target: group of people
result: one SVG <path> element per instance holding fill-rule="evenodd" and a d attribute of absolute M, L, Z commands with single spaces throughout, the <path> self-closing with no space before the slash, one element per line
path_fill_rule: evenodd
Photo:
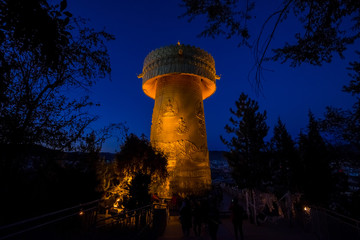
<path fill-rule="evenodd" d="M 221 222 L 219 217 L 218 204 L 216 204 L 216 200 L 210 196 L 209 198 L 203 199 L 195 199 L 185 198 L 182 202 L 182 204 L 179 210 L 180 220 L 182 226 L 182 230 L 185 237 L 190 235 L 190 230 L 192 227 L 196 237 L 201 235 L 203 225 L 208 224 L 209 233 L 212 239 L 216 239 L 216 235 L 218 227 Z"/>
<path fill-rule="evenodd" d="M 183 233 L 185 237 L 189 236 L 191 228 L 193 229 L 195 236 L 200 236 L 203 228 L 206 224 L 208 227 L 209 234 L 212 240 L 217 240 L 217 235 L 218 229 L 221 222 L 219 214 L 219 207 L 220 203 L 218 197 L 210 195 L 209 197 L 205 198 L 186 198 L 182 201 L 181 206 L 179 210 L 180 220 L 182 228 Z M 242 228 L 242 224 L 245 214 L 244 210 L 235 197 L 230 204 L 229 209 L 231 213 L 231 217 L 234 228 L 235 234 L 236 239 L 244 240 Z"/>

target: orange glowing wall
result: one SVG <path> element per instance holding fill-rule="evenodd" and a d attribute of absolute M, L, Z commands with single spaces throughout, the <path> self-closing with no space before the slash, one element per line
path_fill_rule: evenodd
<path fill-rule="evenodd" d="M 203 99 L 208 97 L 215 92 L 216 87 L 215 82 L 217 78 L 215 71 L 215 66 L 213 58 L 206 52 L 198 48 L 180 45 L 175 45 L 158 49 L 150 53 L 145 60 L 144 64 L 143 73 L 139 76 L 143 78 L 143 90 L 149 96 L 155 99 L 152 119 L 151 134 L 151 143 L 158 149 L 164 152 L 168 158 L 168 168 L 170 175 L 170 179 L 165 187 L 162 195 L 169 195 L 172 193 L 179 193 L 185 195 L 192 194 L 196 194 L 210 188 L 211 184 L 211 179 L 203 103 Z"/>

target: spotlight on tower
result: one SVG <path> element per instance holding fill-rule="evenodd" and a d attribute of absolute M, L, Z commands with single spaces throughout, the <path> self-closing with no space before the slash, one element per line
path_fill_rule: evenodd
<path fill-rule="evenodd" d="M 148 54 L 144 61 L 143 72 L 137 77 L 142 78 L 142 88 L 145 94 L 155 100 L 152 118 L 152 122 L 150 140 L 154 147 L 164 152 L 168 158 L 168 170 L 170 174 L 170 179 L 164 190 L 168 195 L 172 193 L 179 193 L 183 195 L 198 194 L 211 187 L 211 178 L 204 111 L 203 104 L 203 100 L 211 96 L 216 91 L 216 80 L 220 78 L 216 75 L 214 58 L 211 55 L 202 49 L 187 45 L 183 45 L 179 43 L 154 50 Z"/>

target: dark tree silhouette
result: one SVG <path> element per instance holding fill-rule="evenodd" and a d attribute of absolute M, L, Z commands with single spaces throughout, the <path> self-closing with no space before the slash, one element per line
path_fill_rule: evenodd
<path fill-rule="evenodd" d="M 264 173 L 268 166 L 268 163 L 264 161 L 264 153 L 266 150 L 266 146 L 264 139 L 268 132 L 269 127 L 266 124 L 266 111 L 260 114 L 258 104 L 256 101 L 252 100 L 245 94 L 241 93 L 238 100 L 235 102 L 236 110 L 230 109 L 232 116 L 230 119 L 230 125 L 226 124 L 225 129 L 230 136 L 230 141 L 221 136 L 221 141 L 228 147 L 229 152 L 225 155 L 233 171 L 232 172 L 234 179 L 240 188 L 247 188 L 252 189 L 262 187 L 265 175 Z"/>
<path fill-rule="evenodd" d="M 299 157 L 298 152 L 295 146 L 295 143 L 290 135 L 287 130 L 284 123 L 279 118 L 277 123 L 274 127 L 274 134 L 271 140 L 271 147 L 273 159 L 274 159 L 271 167 L 273 172 L 273 179 L 275 187 L 275 191 L 281 196 L 288 191 L 295 192 L 302 192 L 302 181 L 304 174 L 304 170 Z"/>
<path fill-rule="evenodd" d="M 120 147 L 120 152 L 116 154 L 114 162 L 109 164 L 103 163 L 99 168 L 99 176 L 101 183 L 99 190 L 104 193 L 104 200 L 114 201 L 118 197 L 121 199 L 128 198 L 130 193 L 129 190 L 133 191 L 135 193 L 144 191 L 143 187 L 149 188 L 153 192 L 157 192 L 161 193 L 164 184 L 168 176 L 167 167 L 167 158 L 160 151 L 156 150 L 151 146 L 150 142 L 143 137 L 140 138 L 133 134 L 131 134 L 126 137 L 125 143 Z M 136 177 L 140 179 L 150 177 L 150 182 L 145 186 L 139 185 L 138 181 L 133 179 Z M 137 199 L 135 202 L 141 202 L 141 200 Z M 138 186 L 141 189 L 137 189 Z M 129 188 L 129 183 L 131 187 Z"/>
<path fill-rule="evenodd" d="M 312 113 L 309 111 L 309 123 L 307 127 L 307 134 L 301 133 L 299 139 L 299 148 L 303 164 L 305 169 L 305 173 L 303 177 L 304 181 L 304 197 L 313 204 L 319 204 L 327 207 L 330 199 L 333 188 L 333 180 L 331 174 L 331 166 L 330 164 L 332 159 L 327 146 L 320 134 L 320 129 L 319 124 Z"/>
<path fill-rule="evenodd" d="M 309 63 L 315 65 L 320 65 L 324 62 L 330 62 L 336 52 L 341 58 L 348 45 L 353 44 L 360 36 L 360 3 L 356 0 L 334 0 L 330 1 L 314 0 L 307 1 L 299 0 L 287 0 L 282 2 L 278 10 L 270 14 L 266 19 L 260 28 L 260 32 L 254 34 L 258 36 L 254 39 L 254 54 L 256 59 L 255 64 L 256 69 L 255 80 L 259 85 L 263 62 L 269 59 L 282 62 L 290 61 L 292 66 L 297 66 L 303 63 Z M 215 37 L 219 35 L 224 35 L 228 38 L 235 37 L 239 39 L 239 44 L 249 45 L 251 37 L 254 33 L 250 31 L 248 23 L 254 16 L 251 11 L 257 2 L 256 0 L 250 0 L 244 1 L 234 0 L 230 1 L 226 0 L 182 0 L 182 5 L 186 10 L 182 16 L 189 17 L 189 22 L 199 15 L 205 15 L 208 24 L 199 36 L 206 36 Z M 283 48 L 273 49 L 272 54 L 268 53 L 276 31 L 279 25 L 287 20 L 289 15 L 293 15 L 300 23 L 303 27 L 294 35 L 294 39 L 285 39 Z"/>
<path fill-rule="evenodd" d="M 38 144 L 55 149 L 63 149 L 70 150 L 82 135 L 89 124 L 98 118 L 87 112 L 88 107 L 94 105 L 86 94 L 81 94 L 82 90 L 89 88 L 100 78 L 107 76 L 111 72 L 109 56 L 105 42 L 114 39 L 112 35 L 102 31 L 96 31 L 88 27 L 83 20 L 73 17 L 71 13 L 66 10 L 66 0 L 62 0 L 59 5 L 51 6 L 44 0 L 0 0 L 0 75 L 1 81 L 0 108 L 0 142 L 6 144 Z"/>
<path fill-rule="evenodd" d="M 162 152 L 158 151 L 153 148 L 148 140 L 144 137 L 140 138 L 133 134 L 130 134 L 126 139 L 125 143 L 122 145 L 119 153 L 117 153 L 115 158 L 117 163 L 118 170 L 128 174 L 134 175 L 136 173 L 142 172 L 143 174 L 147 174 L 151 176 L 153 183 L 161 183 L 166 180 L 167 174 L 167 159 Z"/>
<path fill-rule="evenodd" d="M 261 113 L 257 102 L 251 99 L 246 94 L 241 93 L 238 100 L 235 102 L 236 110 L 230 109 L 232 116 L 229 120 L 231 125 L 225 125 L 225 130 L 231 136 L 229 141 L 220 135 L 220 137 L 223 143 L 228 147 L 229 152 L 224 153 L 232 170 L 232 175 L 239 188 L 248 188 L 251 197 L 255 203 L 255 189 L 264 190 L 266 186 L 265 182 L 269 181 L 271 177 L 269 169 L 269 163 L 266 152 L 266 145 L 264 141 L 269 129 L 266 123 L 266 111 Z M 256 224 L 256 207 L 254 204 L 253 213 L 253 219 Z"/>
<path fill-rule="evenodd" d="M 246 5 L 239 7 L 240 3 L 237 1 L 230 1 L 212 0 L 208 1 L 198 0 L 182 0 L 183 4 L 180 5 L 186 8 L 186 11 L 181 17 L 189 16 L 189 21 L 191 21 L 196 17 L 200 15 L 206 15 L 207 25 L 203 31 L 198 35 L 201 37 L 210 37 L 214 38 L 219 35 L 224 35 L 228 38 L 235 36 L 239 36 L 242 44 L 247 44 L 247 40 L 250 38 L 249 31 L 247 24 L 247 20 L 250 20 L 252 16 L 249 14 L 254 7 L 254 2 L 247 1 Z"/>
<path fill-rule="evenodd" d="M 133 178 L 128 186 L 129 192 L 129 196 L 128 200 L 125 204 L 125 206 L 129 209 L 134 209 L 142 207 L 150 204 L 150 195 L 149 195 L 151 180 L 151 176 L 147 174 L 141 173 L 143 172 L 137 172 L 139 173 L 135 173 Z"/>
<path fill-rule="evenodd" d="M 322 119 L 320 123 L 321 129 L 325 134 L 329 135 L 328 138 L 331 139 L 334 144 L 332 151 L 332 155 L 336 160 L 333 164 L 336 170 L 334 176 L 335 187 L 333 195 L 333 201 L 335 201 L 339 207 L 338 211 L 340 211 L 347 215 L 350 213 L 350 216 L 355 217 L 359 217 L 359 209 L 356 200 L 359 196 L 359 192 L 353 192 L 350 197 L 345 197 L 343 193 L 348 191 L 349 184 L 348 179 L 348 175 L 340 170 L 345 166 L 357 169 L 359 166 L 359 162 L 358 162 L 360 146 L 360 100 L 359 96 L 360 90 L 360 62 L 355 61 L 350 63 L 349 69 L 353 72 L 350 74 L 351 80 L 349 84 L 342 89 L 356 97 L 356 101 L 352 108 L 353 109 L 344 110 L 340 108 L 327 107 L 324 119 Z M 356 53 L 360 56 L 360 52 Z"/>
<path fill-rule="evenodd" d="M 352 108 L 353 109 L 344 110 L 340 108 L 327 107 L 325 114 L 325 118 L 321 122 L 321 126 L 323 131 L 329 134 L 332 138 L 337 140 L 336 144 L 342 144 L 346 143 L 355 146 L 360 150 L 360 88 L 360 62 L 355 61 L 350 63 L 349 70 L 353 71 L 349 75 L 351 79 L 349 84 L 343 88 L 344 91 L 350 93 L 356 97 L 356 101 Z M 360 56 L 360 52 L 356 53 Z"/>
<path fill-rule="evenodd" d="M 350 62 L 350 64 L 349 70 L 350 70 L 353 72 L 349 74 L 351 78 L 349 85 L 344 87 L 344 91 L 351 93 L 353 95 L 359 95 L 360 93 L 360 62 L 356 61 Z M 358 51 L 357 50 L 357 54 L 360 58 L 360 52 Z M 359 101 L 359 98 L 358 99 Z"/>
<path fill-rule="evenodd" d="M 2 196 L 0 203 L 3 207 L 0 222 L 2 224 L 92 200 L 98 197 L 95 191 L 96 181 L 95 168 L 101 143 L 106 135 L 91 134 L 87 136 L 84 130 L 98 117 L 88 113 L 88 107 L 94 105 L 85 92 L 100 79 L 109 76 L 111 71 L 108 51 L 105 44 L 115 37 L 103 31 L 95 31 L 82 19 L 73 17 L 67 9 L 67 0 L 61 0 L 58 5 L 51 5 L 47 0 L 0 0 L 0 147 L 2 154 L 0 161 L 0 189 Z M 72 150 L 78 146 L 82 153 L 66 153 L 58 150 Z"/>

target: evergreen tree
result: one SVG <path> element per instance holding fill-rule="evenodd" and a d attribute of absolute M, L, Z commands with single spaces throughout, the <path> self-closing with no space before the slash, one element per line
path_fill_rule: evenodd
<path fill-rule="evenodd" d="M 288 191 L 301 191 L 301 178 L 303 175 L 303 167 L 300 162 L 299 156 L 293 140 L 287 130 L 284 123 L 279 118 L 277 124 L 274 128 L 274 134 L 271 140 L 271 144 L 273 159 L 272 167 L 273 173 L 273 178 L 276 189 L 275 191 L 282 195 Z"/>
<path fill-rule="evenodd" d="M 232 169 L 232 173 L 235 180 L 239 187 L 253 189 L 262 187 L 263 183 L 266 179 L 265 169 L 268 169 L 268 164 L 264 158 L 266 147 L 264 140 L 269 128 L 266 123 L 266 110 L 263 113 L 259 112 L 259 107 L 257 102 L 251 99 L 246 94 L 242 93 L 236 103 L 236 110 L 230 109 L 232 116 L 230 119 L 230 125 L 226 124 L 225 128 L 226 132 L 232 137 L 228 140 L 221 136 L 222 142 L 227 146 L 230 151 L 225 155 Z"/>
<path fill-rule="evenodd" d="M 360 62 L 356 61 L 350 62 L 350 68 L 348 69 L 353 72 L 350 74 L 351 80 L 349 84 L 343 88 L 344 91 L 350 93 L 354 96 L 356 96 L 356 101 L 352 108 L 353 109 L 345 110 L 331 107 L 327 107 L 327 110 L 325 114 L 325 119 L 321 122 L 322 130 L 331 135 L 331 137 L 335 139 L 339 142 L 343 144 L 348 143 L 356 147 L 360 150 L 360 96 L 359 98 L 360 90 Z M 360 58 L 360 52 L 357 53 Z"/>
<path fill-rule="evenodd" d="M 348 75 L 351 77 L 350 83 L 349 85 L 344 87 L 344 91 L 351 93 L 353 95 L 359 95 L 360 93 L 360 62 L 358 61 L 352 61 L 354 62 L 350 62 L 350 66 L 351 67 L 347 68 L 353 72 Z M 356 51 L 357 54 L 360 58 L 360 51 Z M 358 99 L 359 101 L 359 98 Z"/>
<path fill-rule="evenodd" d="M 332 189 L 331 164 L 330 166 L 331 161 L 327 146 L 324 141 L 320 133 L 320 129 L 319 124 L 312 113 L 313 112 L 309 112 L 309 123 L 307 127 L 307 134 L 301 133 L 299 140 L 299 147 L 300 153 L 304 166 L 305 171 L 304 178 L 304 194 L 305 198 L 313 204 L 317 204 L 326 206 L 329 202 L 330 197 Z"/>

